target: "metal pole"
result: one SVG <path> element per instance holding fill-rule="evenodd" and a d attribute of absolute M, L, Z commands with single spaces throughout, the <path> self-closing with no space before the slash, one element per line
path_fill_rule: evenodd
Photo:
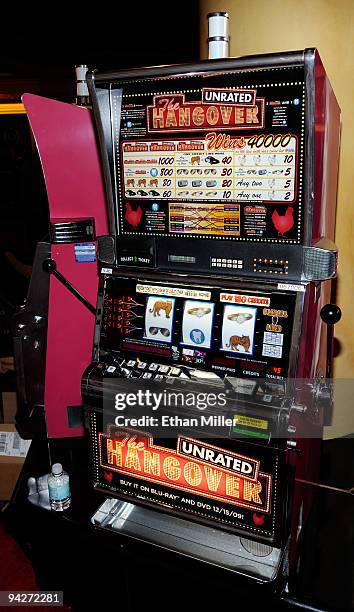
<path fill-rule="evenodd" d="M 229 29 L 229 16 L 227 12 L 212 12 L 207 15 L 208 23 L 208 56 L 210 60 L 214 59 L 229 58 L 229 44 L 230 38 L 228 33 Z"/>

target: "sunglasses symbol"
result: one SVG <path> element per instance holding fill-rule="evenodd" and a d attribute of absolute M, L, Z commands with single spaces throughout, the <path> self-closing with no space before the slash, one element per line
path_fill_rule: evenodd
<path fill-rule="evenodd" d="M 166 337 L 170 336 L 170 330 L 166 328 L 154 327 L 150 327 L 149 329 L 149 333 L 152 335 L 157 335 L 159 331 L 164 337 Z"/>

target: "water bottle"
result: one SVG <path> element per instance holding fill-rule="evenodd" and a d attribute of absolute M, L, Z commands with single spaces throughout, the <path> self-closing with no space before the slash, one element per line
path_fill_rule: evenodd
<path fill-rule="evenodd" d="M 53 464 L 51 473 L 48 477 L 48 485 L 50 505 L 52 510 L 57 511 L 63 511 L 70 507 L 71 503 L 71 497 L 69 481 L 69 476 L 63 469 L 60 463 Z"/>

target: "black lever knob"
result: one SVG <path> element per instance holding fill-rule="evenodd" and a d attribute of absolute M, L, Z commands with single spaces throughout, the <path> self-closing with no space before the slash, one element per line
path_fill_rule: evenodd
<path fill-rule="evenodd" d="M 334 304 L 327 304 L 322 307 L 322 308 L 320 312 L 320 315 L 322 319 L 325 323 L 329 325 L 333 325 L 337 323 L 341 319 L 342 313 L 340 307 Z"/>
<path fill-rule="evenodd" d="M 50 274 L 56 271 L 57 265 L 56 267 L 56 263 L 53 259 L 49 258 L 45 260 L 44 259 L 42 266 L 44 271 L 49 273 Z"/>
<path fill-rule="evenodd" d="M 332 379 L 333 355 L 333 348 L 334 328 L 334 324 L 340 320 L 342 315 L 341 310 L 337 305 L 333 304 L 327 304 L 322 307 L 320 314 L 322 319 L 327 325 L 327 348 L 326 371 L 326 376 L 327 380 Z"/>

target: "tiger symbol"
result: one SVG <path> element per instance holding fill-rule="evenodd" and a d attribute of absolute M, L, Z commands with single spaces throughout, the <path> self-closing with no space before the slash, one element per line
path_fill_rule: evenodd
<path fill-rule="evenodd" d="M 153 308 L 151 308 L 148 312 L 153 313 L 153 317 L 160 316 L 160 311 L 164 309 L 166 318 L 170 318 L 170 314 L 172 309 L 172 301 L 167 301 L 159 300 L 154 303 Z"/>
<path fill-rule="evenodd" d="M 226 348 L 230 347 L 232 351 L 237 351 L 237 347 L 240 346 L 244 348 L 245 352 L 249 352 L 250 346 L 250 340 L 249 336 L 243 336 L 234 335 L 230 337 L 229 344 L 226 344 Z"/>

